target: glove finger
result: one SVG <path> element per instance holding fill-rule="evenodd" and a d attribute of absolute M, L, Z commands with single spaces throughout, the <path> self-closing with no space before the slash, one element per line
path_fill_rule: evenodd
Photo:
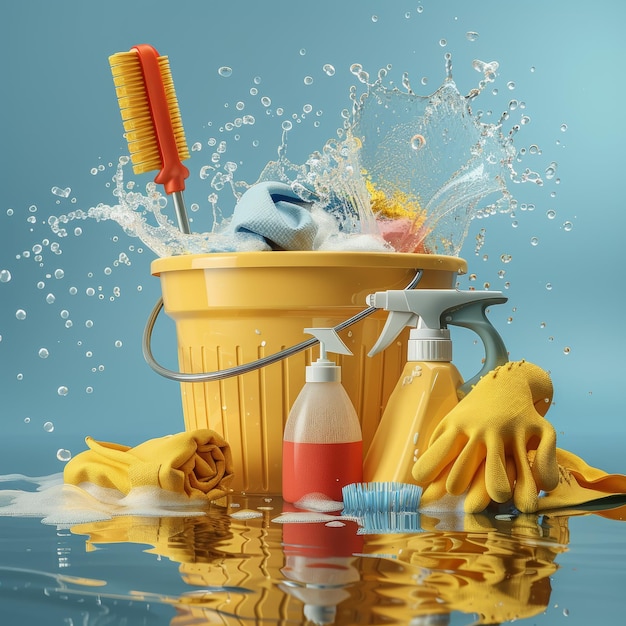
<path fill-rule="evenodd" d="M 486 466 L 484 462 L 478 469 L 471 484 L 468 489 L 464 503 L 464 513 L 479 513 L 483 511 L 489 506 L 491 499 L 487 490 L 486 479 Z"/>
<path fill-rule="evenodd" d="M 516 439 L 515 444 L 516 484 L 514 488 L 513 499 L 515 507 L 522 513 L 534 513 L 537 509 L 538 490 L 530 467 L 530 463 L 528 459 L 525 443 Z"/>
<path fill-rule="evenodd" d="M 546 423 L 539 434 L 540 438 L 536 451 L 534 460 L 531 469 L 537 487 L 545 491 L 550 491 L 556 488 L 559 482 L 559 471 L 556 453 L 556 433 L 552 425 L 547 422 Z"/>
<path fill-rule="evenodd" d="M 422 453 L 418 455 L 418 458 L 412 469 L 412 475 L 418 485 L 425 486 L 435 480 L 449 464 L 453 462 L 458 456 L 466 442 L 465 438 L 450 430 L 445 432 L 435 441 L 431 438 L 431 443 L 427 449 Z"/>
<path fill-rule="evenodd" d="M 485 450 L 483 442 L 474 442 L 471 438 L 461 451 L 451 468 L 446 483 L 446 488 L 449 493 L 453 495 L 460 495 L 466 491 L 474 479 L 477 471 L 485 461 Z"/>
<path fill-rule="evenodd" d="M 445 488 L 445 472 L 441 480 L 437 480 L 431 483 L 426 487 L 424 489 L 422 493 L 419 506 L 420 510 L 427 509 L 432 505 L 448 495 Z"/>
<path fill-rule="evenodd" d="M 498 503 L 502 503 L 511 499 L 513 494 L 512 482 L 510 482 L 506 465 L 506 457 L 504 443 L 501 437 L 496 436 L 487 441 L 486 460 L 485 468 L 486 476 L 486 488 L 492 500 Z"/>

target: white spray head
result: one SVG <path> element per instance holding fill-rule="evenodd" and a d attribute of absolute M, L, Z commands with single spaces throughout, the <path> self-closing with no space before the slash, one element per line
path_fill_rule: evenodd
<path fill-rule="evenodd" d="M 320 344 L 320 357 L 311 365 L 306 367 L 306 382 L 341 382 L 341 367 L 336 365 L 335 363 L 327 358 L 327 353 L 330 352 L 341 354 L 351 355 L 352 353 L 343 342 L 334 329 L 330 328 L 305 328 L 304 332 L 311 334 L 317 338 Z"/>

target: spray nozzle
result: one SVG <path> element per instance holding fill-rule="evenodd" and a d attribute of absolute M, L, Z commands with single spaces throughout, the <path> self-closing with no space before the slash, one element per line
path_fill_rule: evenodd
<path fill-rule="evenodd" d="M 466 382 L 458 392 L 464 396 L 474 383 L 487 372 L 508 360 L 508 352 L 499 334 L 487 318 L 485 312 L 488 306 L 506 302 L 507 298 L 500 292 L 471 290 L 464 291 L 453 289 L 418 289 L 414 290 L 392 290 L 370 294 L 367 298 L 367 304 L 390 312 L 382 332 L 368 356 L 372 356 L 389 346 L 406 326 L 413 327 L 409 343 L 409 360 L 451 360 L 451 346 L 447 329 L 449 325 L 454 325 L 469 328 L 478 334 L 485 347 L 485 362 L 479 373 Z M 431 359 L 428 355 L 431 349 L 434 355 Z"/>
<path fill-rule="evenodd" d="M 353 353 L 346 346 L 333 328 L 305 328 L 304 332 L 311 334 L 320 342 L 320 356 L 314 363 L 306 368 L 306 382 L 341 382 L 341 367 L 337 365 L 327 357 L 327 352 L 350 355 Z"/>

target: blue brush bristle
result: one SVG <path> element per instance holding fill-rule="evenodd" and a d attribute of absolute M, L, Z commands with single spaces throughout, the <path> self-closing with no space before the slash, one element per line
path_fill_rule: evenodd
<path fill-rule="evenodd" d="M 416 512 L 399 512 L 379 511 L 377 512 L 367 512 L 359 518 L 359 527 L 357 534 L 361 535 L 370 534 L 416 533 L 422 531 L 420 524 L 420 515 Z"/>
<path fill-rule="evenodd" d="M 343 515 L 359 517 L 371 514 L 382 513 L 416 513 L 418 509 L 422 492 L 421 487 L 413 484 L 394 482 L 371 482 L 369 483 L 353 483 L 343 487 L 342 494 L 344 506 Z"/>

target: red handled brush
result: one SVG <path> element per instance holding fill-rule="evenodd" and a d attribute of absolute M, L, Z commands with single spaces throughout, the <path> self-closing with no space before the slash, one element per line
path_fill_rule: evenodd
<path fill-rule="evenodd" d="M 168 58 L 160 55 L 151 45 L 143 44 L 133 47 L 130 51 L 115 54 L 109 57 L 110 63 L 134 173 L 139 174 L 159 169 L 155 182 L 164 186 L 166 193 L 172 196 L 180 230 L 189 234 L 190 229 L 182 191 L 190 171 L 181 163 L 190 156 L 186 141 Z"/>

